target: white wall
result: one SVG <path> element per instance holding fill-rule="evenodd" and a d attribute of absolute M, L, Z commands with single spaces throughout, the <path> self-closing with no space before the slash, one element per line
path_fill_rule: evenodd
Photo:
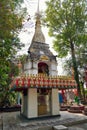
<path fill-rule="evenodd" d="M 58 75 L 57 68 L 57 64 L 55 63 L 51 63 L 50 70 L 50 75 L 54 76 Z"/>
<path fill-rule="evenodd" d="M 28 113 L 27 117 L 30 118 L 37 117 L 38 115 L 37 101 L 37 89 L 35 88 L 29 88 L 28 91 Z"/>
<path fill-rule="evenodd" d="M 32 62 L 30 61 L 28 61 L 24 66 L 24 73 L 27 74 L 37 74 L 38 72 L 38 66 L 36 62 L 33 62 L 33 69 L 32 68 Z"/>

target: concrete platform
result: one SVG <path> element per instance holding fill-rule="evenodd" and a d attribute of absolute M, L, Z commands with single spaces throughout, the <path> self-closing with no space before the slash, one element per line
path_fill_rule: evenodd
<path fill-rule="evenodd" d="M 29 120 L 24 118 L 20 116 L 20 112 L 14 112 L 8 113 L 10 112 L 6 113 L 0 113 L 0 117 L 3 123 L 3 125 L 0 125 L 4 128 L 0 129 L 1 130 L 53 130 L 53 127 L 56 126 L 60 125 L 64 125 L 64 126 L 69 128 L 69 130 L 77 130 L 77 128 L 75 127 L 76 129 L 73 129 L 72 126 L 75 125 L 85 123 L 87 124 L 87 116 L 82 114 L 74 113 L 70 113 L 66 111 L 61 111 L 60 114 L 62 116 L 58 117 L 60 116 L 57 117 L 47 118 L 35 120 Z M 83 130 L 87 130 L 87 126 L 85 125 L 86 128 Z"/>

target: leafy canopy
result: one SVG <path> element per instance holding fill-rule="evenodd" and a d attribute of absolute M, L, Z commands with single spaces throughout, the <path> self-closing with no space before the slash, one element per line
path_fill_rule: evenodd
<path fill-rule="evenodd" d="M 70 52 L 71 54 L 71 48 L 70 44 L 72 41 L 73 45 L 74 43 L 75 49 L 80 48 L 84 45 L 87 49 L 87 1 L 85 0 L 65 0 L 61 2 L 61 0 L 49 0 L 51 1 L 47 2 L 47 8 L 46 10 L 45 21 L 49 28 L 49 35 L 53 37 L 54 37 L 54 46 L 53 46 L 55 50 L 56 51 L 58 52 L 58 56 L 61 57 L 67 56 Z"/>
<path fill-rule="evenodd" d="M 49 0 L 49 2 L 47 2 L 47 6 L 45 18 L 45 21 L 49 27 L 49 35 L 53 37 L 54 37 L 54 43 L 53 47 L 58 54 L 58 56 L 62 58 L 63 57 L 67 56 L 68 54 L 71 55 L 74 72 L 74 76 L 77 83 L 78 94 L 81 98 L 81 93 L 79 80 L 78 67 L 77 62 L 77 58 L 76 54 L 78 54 L 77 52 L 79 51 L 78 48 L 84 48 L 84 45 L 86 49 L 87 47 L 87 0 L 62 0 L 64 1 L 58 0 Z"/>
<path fill-rule="evenodd" d="M 21 3 L 22 2 L 24 1 L 22 0 L 0 0 L 0 97 L 2 97 L 2 95 L 3 95 L 3 99 L 1 100 L 5 100 L 9 92 L 8 89 L 9 91 L 9 85 L 11 81 L 11 77 L 9 75 L 11 72 L 11 64 L 12 56 L 14 59 L 14 54 L 15 56 L 17 50 L 18 50 L 19 48 L 20 50 L 23 45 L 20 41 L 18 37 L 19 32 L 22 27 L 22 21 L 23 21 L 26 10 L 22 8 Z M 15 72 L 14 74 L 16 74 Z M 4 96 L 3 94 L 4 93 Z"/>

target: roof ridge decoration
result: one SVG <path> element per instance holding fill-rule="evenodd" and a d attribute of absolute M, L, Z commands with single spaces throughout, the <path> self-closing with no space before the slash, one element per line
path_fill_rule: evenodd
<path fill-rule="evenodd" d="M 21 91 L 25 89 L 32 88 L 58 88 L 59 90 L 66 89 L 75 89 L 77 88 L 77 84 L 75 80 L 72 79 L 72 75 L 71 77 L 65 76 L 49 76 L 42 74 L 34 75 L 34 74 L 32 75 L 25 75 L 18 77 L 14 78 L 12 84 L 10 85 L 10 89 L 12 90 Z"/>

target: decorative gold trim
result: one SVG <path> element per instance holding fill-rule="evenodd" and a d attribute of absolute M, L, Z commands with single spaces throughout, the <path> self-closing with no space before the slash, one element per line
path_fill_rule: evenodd
<path fill-rule="evenodd" d="M 45 55 L 41 55 L 43 56 L 40 56 L 40 60 L 43 61 L 48 61 L 49 59 L 49 57 Z"/>

